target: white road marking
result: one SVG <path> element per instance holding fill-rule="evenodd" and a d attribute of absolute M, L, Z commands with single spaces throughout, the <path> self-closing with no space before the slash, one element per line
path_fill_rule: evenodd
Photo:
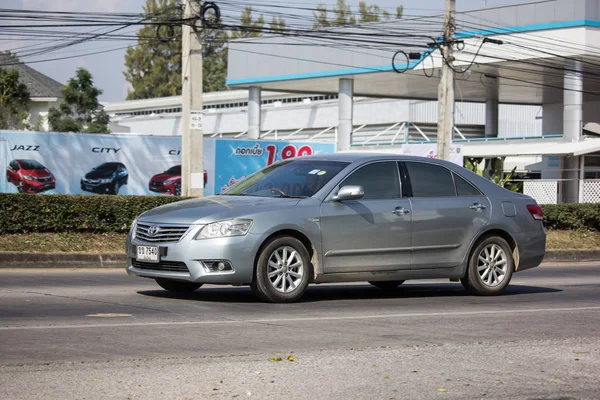
<path fill-rule="evenodd" d="M 130 317 L 132 316 L 132 314 L 128 314 L 110 313 L 99 313 L 97 314 L 90 314 L 86 315 L 86 317 L 90 317 L 109 318 Z"/>
<path fill-rule="evenodd" d="M 259 323 L 280 323 L 331 321 L 350 320 L 361 320 L 395 318 L 432 317 L 465 316 L 515 314 L 538 313 L 567 312 L 590 311 L 600 311 L 600 306 L 594 307 L 552 308 L 530 309 L 488 310 L 465 312 L 412 313 L 392 314 L 374 315 L 340 316 L 309 317 L 289 318 L 252 319 L 248 320 L 218 320 L 196 321 L 178 321 L 123 323 L 89 324 L 77 325 L 58 325 L 36 326 L 6 326 L 0 327 L 0 331 L 21 330 L 71 329 L 108 328 L 131 327 L 166 326 L 214 325 L 248 324 Z"/>

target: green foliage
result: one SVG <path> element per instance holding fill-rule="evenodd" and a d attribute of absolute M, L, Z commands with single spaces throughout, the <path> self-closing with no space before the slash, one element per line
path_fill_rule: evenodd
<path fill-rule="evenodd" d="M 318 5 L 313 13 L 315 21 L 313 25 L 314 30 L 337 26 L 345 26 L 365 23 L 391 19 L 391 14 L 386 10 L 381 8 L 375 4 L 368 4 L 364 1 L 359 1 L 358 12 L 358 21 L 350 6 L 346 4 L 346 0 L 337 0 L 337 5 L 332 9 L 333 19 L 330 19 L 329 12 L 325 4 Z M 396 19 L 401 19 L 403 15 L 403 6 L 396 7 Z"/>
<path fill-rule="evenodd" d="M 29 92 L 25 84 L 19 82 L 19 70 L 8 68 L 0 68 L 0 129 L 22 129 L 28 116 L 28 106 L 30 98 Z M 16 58 L 12 57 L 10 58 L 16 60 Z"/>
<path fill-rule="evenodd" d="M 180 95 L 182 88 L 182 27 L 173 25 L 172 30 L 165 25 L 157 31 L 156 24 L 144 26 L 137 32 L 138 45 L 128 49 L 125 56 L 125 77 L 131 86 L 127 99 L 144 99 Z M 203 64 L 203 92 L 226 91 L 227 55 L 228 40 L 261 36 L 265 22 L 262 13 L 255 21 L 251 7 L 246 7 L 241 13 L 239 26 L 232 29 L 229 34 L 223 25 L 203 29 L 201 33 Z M 146 0 L 144 11 L 146 15 L 150 15 L 155 23 L 181 19 L 181 10 L 178 6 L 178 0 Z M 271 31 L 278 32 L 285 30 L 285 20 L 273 17 L 270 25 Z"/>
<path fill-rule="evenodd" d="M 96 233 L 115 232 L 127 232 L 134 218 L 143 212 L 158 206 L 180 200 L 182 198 L 172 197 L 144 196 L 113 196 L 91 195 L 39 195 L 17 194 L 0 194 L 0 234 L 15 233 L 54 232 L 92 232 Z"/>
<path fill-rule="evenodd" d="M 54 232 L 87 233 L 123 233 L 128 231 L 133 220 L 143 212 L 161 205 L 183 200 L 177 197 L 141 196 L 65 195 L 0 194 L 0 234 Z M 561 204 L 559 205 L 542 205 L 544 213 L 544 224 L 546 228 L 560 230 L 589 230 L 600 231 L 600 204 Z"/>
<path fill-rule="evenodd" d="M 60 103 L 58 108 L 52 107 L 49 111 L 48 116 L 48 120 L 51 130 L 59 132 L 110 133 L 108 126 L 110 120 L 108 115 L 101 108 L 98 97 L 103 91 L 93 85 L 93 78 L 90 72 L 84 68 L 78 68 L 75 77 L 70 79 L 67 84 L 62 90 L 64 101 Z"/>
<path fill-rule="evenodd" d="M 464 164 L 465 168 L 481 176 L 485 177 L 500 186 L 513 191 L 519 191 L 518 185 L 513 185 L 509 184 L 516 171 L 516 166 L 512 171 L 505 175 L 504 172 L 504 157 L 498 157 L 489 159 L 477 158 L 464 158 Z"/>
<path fill-rule="evenodd" d="M 549 229 L 566 230 L 589 230 L 600 231 L 600 204 L 559 204 L 557 205 L 541 205 L 544 212 L 544 226 Z"/>
<path fill-rule="evenodd" d="M 246 6 L 242 12 L 240 19 L 240 26 L 234 27 L 231 32 L 230 39 L 235 39 L 255 37 L 261 36 L 264 25 L 264 17 L 261 13 L 258 19 L 254 20 L 252 14 L 252 7 Z"/>
<path fill-rule="evenodd" d="M 137 46 L 128 48 L 125 57 L 125 64 L 126 70 L 124 74 L 132 89 L 128 93 L 127 100 L 153 98 L 180 95 L 182 83 L 182 47 L 181 42 L 182 30 L 181 26 L 166 27 L 166 25 L 157 30 L 157 25 L 144 25 L 137 33 L 138 41 Z M 177 8 L 178 0 L 146 0 L 146 4 L 143 9 L 146 15 L 151 16 L 154 23 L 159 23 L 181 18 L 181 9 Z"/>

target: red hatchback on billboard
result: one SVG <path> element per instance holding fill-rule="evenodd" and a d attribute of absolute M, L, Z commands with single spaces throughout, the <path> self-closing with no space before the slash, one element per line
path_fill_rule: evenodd
<path fill-rule="evenodd" d="M 149 190 L 151 191 L 169 195 L 181 196 L 181 165 L 177 165 L 161 173 L 154 175 L 149 182 Z M 207 183 L 207 171 L 204 169 L 204 187 Z"/>
<path fill-rule="evenodd" d="M 37 193 L 49 190 L 55 189 L 56 183 L 54 175 L 44 166 L 35 160 L 26 159 L 12 160 L 7 168 L 7 180 L 17 187 L 18 191 L 22 193 Z"/>

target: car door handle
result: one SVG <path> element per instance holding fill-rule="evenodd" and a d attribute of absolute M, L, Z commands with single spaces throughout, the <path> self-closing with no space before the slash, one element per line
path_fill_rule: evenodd
<path fill-rule="evenodd" d="M 486 209 L 486 206 L 482 204 L 478 203 L 476 203 L 472 205 L 471 204 L 470 209 L 472 209 L 478 211 L 480 211 Z"/>
<path fill-rule="evenodd" d="M 392 211 L 392 214 L 399 216 L 406 214 L 410 212 L 410 210 L 406 209 L 403 207 L 396 207 L 395 210 Z"/>

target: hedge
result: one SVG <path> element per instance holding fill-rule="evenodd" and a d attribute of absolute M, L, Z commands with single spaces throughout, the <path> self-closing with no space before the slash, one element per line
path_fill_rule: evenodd
<path fill-rule="evenodd" d="M 549 229 L 566 230 L 600 230 L 600 204 L 595 203 L 591 204 L 569 204 L 547 205 L 542 205 L 544 216 L 544 226 Z"/>
<path fill-rule="evenodd" d="M 162 196 L 119 196 L 97 195 L 43 195 L 21 194 L 0 194 L 0 234 L 13 233 L 52 232 L 91 232 L 95 233 L 116 232 L 127 232 L 136 216 L 145 211 L 161 205 L 181 200 L 181 198 Z"/>
<path fill-rule="evenodd" d="M 0 234 L 42 232 L 127 232 L 134 218 L 145 210 L 183 199 L 178 197 L 140 196 L 64 195 L 0 194 Z M 600 230 L 600 204 L 563 204 L 559 205 L 543 205 L 544 216 L 544 224 L 547 228 L 563 230 Z"/>

